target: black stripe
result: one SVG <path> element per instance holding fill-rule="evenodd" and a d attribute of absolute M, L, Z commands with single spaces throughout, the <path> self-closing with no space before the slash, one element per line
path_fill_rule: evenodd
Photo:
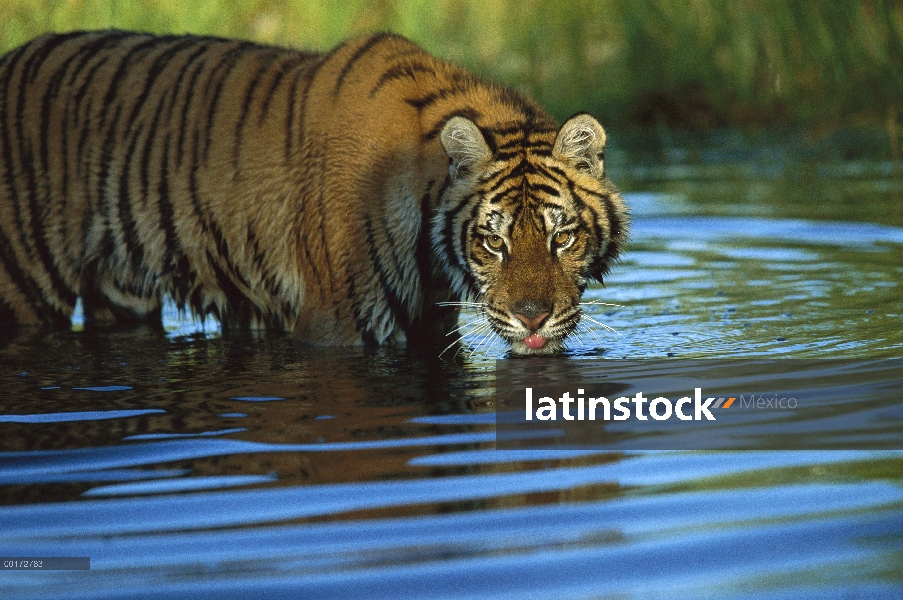
<path fill-rule="evenodd" d="M 333 278 L 329 275 L 334 272 L 332 258 L 330 255 L 330 249 L 327 238 L 327 229 L 324 216 L 330 214 L 327 210 L 325 198 L 325 178 L 327 158 L 324 152 L 320 152 L 318 158 L 318 168 L 317 168 L 319 188 L 316 197 L 317 208 L 316 212 L 320 217 L 320 222 L 317 230 L 319 234 L 322 253 L 322 257 L 325 263 L 323 276 L 330 282 L 330 291 L 335 294 Z"/>
<path fill-rule="evenodd" d="M 194 158 L 189 175 L 189 198 L 202 229 L 212 235 L 218 253 L 234 278 L 247 288 L 249 287 L 248 283 L 235 269 L 230 257 L 228 244 L 212 214 L 208 212 L 202 204 L 201 199 L 198 193 L 197 176 L 200 163 L 199 158 L 199 132 L 194 130 Z"/>
<path fill-rule="evenodd" d="M 456 116 L 461 116 L 466 118 L 475 123 L 481 118 L 481 113 L 475 109 L 469 108 L 455 110 L 442 116 L 434 127 L 421 136 L 421 139 L 424 143 L 430 141 L 437 137 L 450 119 Z"/>
<path fill-rule="evenodd" d="M 406 99 L 406 102 L 421 112 L 426 108 L 437 102 L 450 98 L 476 85 L 481 85 L 480 80 L 465 71 L 446 73 L 446 77 L 449 81 L 450 85 L 446 87 L 435 90 L 419 98 L 412 98 Z"/>
<path fill-rule="evenodd" d="M 104 48 L 119 42 L 120 35 L 107 34 L 95 39 L 89 43 L 83 42 L 73 54 L 67 59 L 50 80 L 44 98 L 45 106 L 42 110 L 42 124 L 41 140 L 48 139 L 49 116 L 51 101 L 56 99 L 62 86 L 62 81 L 71 63 L 77 61 L 65 85 L 72 86 L 93 58 Z M 66 102 L 65 113 L 60 121 L 61 127 L 61 138 L 58 146 L 61 150 L 62 165 L 60 190 L 62 195 L 56 197 L 64 199 L 71 197 L 70 184 L 70 163 L 74 159 L 76 168 L 80 168 L 79 157 L 83 157 L 83 162 L 87 163 L 85 145 L 89 128 L 85 127 L 79 137 L 81 143 L 74 151 L 70 151 L 69 134 L 78 120 L 78 101 Z M 62 210 L 57 213 L 60 230 L 66 230 L 68 224 L 64 216 L 66 212 Z M 49 163 L 49 145 L 45 143 L 42 147 L 42 166 Z M 87 92 L 87 85 L 82 85 L 78 91 L 83 95 Z M 102 58 L 97 64 L 102 64 L 106 60 Z M 69 98 L 75 98 L 70 93 Z M 91 212 L 86 210 L 85 215 Z"/>
<path fill-rule="evenodd" d="M 311 70 L 299 69 L 292 80 L 287 103 L 288 107 L 285 126 L 286 135 L 285 142 L 285 158 L 287 163 L 289 161 L 293 150 L 293 143 L 295 131 L 294 126 L 295 99 L 299 82 L 303 77 L 308 79 L 307 85 L 309 86 L 312 79 Z"/>
<path fill-rule="evenodd" d="M 529 135 L 549 133 L 555 133 L 556 129 L 550 129 L 538 128 L 529 123 L 515 123 L 510 125 L 495 127 L 492 130 L 494 134 L 498 136 L 511 135 L 517 135 L 522 139 Z"/>
<path fill-rule="evenodd" d="M 365 237 L 368 249 L 368 255 L 374 270 L 376 272 L 379 285 L 386 300 L 395 325 L 406 331 L 410 328 L 410 321 L 408 309 L 395 290 L 385 266 L 384 266 L 377 250 L 377 244 L 370 219 L 367 215 L 364 220 Z"/>
<path fill-rule="evenodd" d="M 94 78 L 103 66 L 113 58 L 111 54 L 104 54 L 88 71 L 81 85 L 76 93 L 72 95 L 72 101 L 69 105 L 72 111 L 72 118 L 71 120 L 73 128 L 80 128 L 83 132 L 82 140 L 86 137 L 87 133 L 91 128 L 91 123 L 87 123 L 82 127 L 82 118 L 88 122 L 91 116 L 90 109 L 92 102 L 91 96 L 85 102 L 85 97 L 90 89 Z"/>
<path fill-rule="evenodd" d="M 122 237 L 125 243 L 126 256 L 130 259 L 133 269 L 138 272 L 143 262 L 143 248 L 138 235 L 137 226 L 132 210 L 132 203 L 133 199 L 130 194 L 129 175 L 132 160 L 136 150 L 138 140 L 145 126 L 141 124 L 131 137 L 125 154 L 119 179 L 118 215 L 122 229 Z M 148 132 L 150 138 L 153 132 Z"/>
<path fill-rule="evenodd" d="M 192 38 L 173 38 L 174 43 L 155 58 L 148 72 L 144 87 L 128 118 L 126 136 L 132 135 L 124 160 L 120 178 L 118 210 L 127 256 L 133 270 L 139 274 L 144 268 L 144 248 L 140 240 L 131 204 L 140 198 L 146 205 L 150 186 L 149 164 L 151 151 L 157 139 L 155 135 L 162 114 L 162 110 L 172 90 L 168 88 L 158 100 L 155 112 L 144 142 L 139 163 L 140 197 L 134 197 L 129 191 L 130 173 L 132 169 L 132 160 L 137 148 L 138 141 L 145 129 L 145 124 L 139 124 L 137 118 L 140 110 L 146 105 L 153 87 L 163 70 L 170 65 L 174 56 L 197 42 Z"/>
<path fill-rule="evenodd" d="M 162 71 L 170 64 L 173 57 L 183 50 L 195 44 L 195 40 L 191 38 L 176 38 L 176 42 L 156 57 L 151 64 L 150 68 L 146 72 L 146 78 L 144 87 L 141 93 L 137 96 L 137 100 L 134 105 L 126 121 L 130 130 L 137 125 L 136 118 L 148 99 L 152 89 Z"/>
<path fill-rule="evenodd" d="M 615 232 L 620 232 L 622 225 L 621 220 L 617 214 L 617 212 L 614 207 L 612 199 L 610 195 L 606 195 L 604 198 L 604 204 L 609 223 L 609 236 L 610 240 L 614 238 Z"/>
<path fill-rule="evenodd" d="M 265 263 L 265 257 L 266 253 L 260 250 L 259 240 L 253 231 L 251 223 L 247 224 L 246 239 L 247 246 L 251 246 L 253 255 L 252 262 L 256 267 L 264 287 L 272 298 L 279 296 L 280 287 L 276 283 L 276 274 L 271 274 Z"/>
<path fill-rule="evenodd" d="M 106 91 L 103 95 L 102 104 L 100 108 L 99 123 L 104 124 L 107 122 L 107 115 L 114 105 L 118 107 L 122 105 L 122 100 L 117 97 L 122 87 L 122 80 L 128 76 L 133 58 L 160 43 L 166 38 L 149 37 L 142 42 L 128 48 L 123 55 L 113 75 L 109 80 Z"/>
<path fill-rule="evenodd" d="M 521 216 L 525 214 L 524 212 L 526 207 L 521 203 L 516 203 L 511 211 L 512 227 L 512 231 L 515 224 L 519 221 Z M 539 231 L 542 232 L 541 228 Z"/>
<path fill-rule="evenodd" d="M 401 78 L 410 78 L 416 82 L 416 73 L 424 73 L 436 77 L 436 72 L 431 67 L 419 62 L 408 63 L 395 65 L 384 72 L 376 84 L 369 93 L 369 97 L 373 98 L 380 89 L 386 84 Z"/>
<path fill-rule="evenodd" d="M 333 98 L 337 97 L 345 79 L 357 62 L 369 51 L 378 44 L 387 39 L 397 37 L 387 33 L 381 33 L 373 36 L 359 48 L 355 52 L 344 65 L 337 78 L 333 91 Z"/>
<path fill-rule="evenodd" d="M 581 186 L 575 182 L 573 182 L 572 187 L 582 193 L 604 200 L 610 196 L 609 192 L 600 192 Z"/>
<path fill-rule="evenodd" d="M 458 259 L 457 255 L 454 251 L 453 238 L 453 230 L 454 222 L 458 213 L 475 197 L 472 195 L 467 195 L 454 208 L 445 212 L 445 221 L 443 229 L 443 241 L 446 251 L 458 266 L 464 269 L 465 265 Z"/>
<path fill-rule="evenodd" d="M 605 239 L 604 231 L 602 229 L 599 223 L 600 215 L 592 206 L 587 206 L 586 209 L 591 213 L 592 217 L 590 224 L 597 243 L 601 245 Z"/>
<path fill-rule="evenodd" d="M 49 54 L 54 50 L 77 34 L 69 34 L 65 36 L 54 36 L 48 39 L 32 53 L 23 65 L 21 79 L 19 84 L 15 122 L 20 136 L 18 140 L 21 153 L 24 149 L 22 145 L 26 142 L 22 136 L 22 127 L 26 102 L 26 95 Z M 48 144 L 43 143 L 47 138 L 47 131 L 49 108 L 48 93 L 45 89 L 42 98 L 41 120 L 39 124 L 39 135 L 35 141 L 40 146 L 39 156 L 46 157 L 48 152 Z M 22 171 L 28 170 L 32 185 L 28 186 L 28 192 L 35 194 L 34 185 L 37 174 L 33 160 L 29 160 L 20 165 Z M 41 166 L 45 166 L 47 161 L 43 160 Z M 23 161 L 25 157 L 20 154 Z"/>
<path fill-rule="evenodd" d="M 361 300 L 358 296 L 353 273 L 349 273 L 346 279 L 347 293 L 347 298 L 351 301 L 352 313 L 355 323 L 355 329 L 361 333 L 363 342 L 368 345 L 377 345 L 377 341 L 374 334 L 370 328 L 371 319 L 366 318 L 362 315 L 361 308 Z M 340 309 L 337 305 L 335 314 L 337 321 L 341 321 Z"/>
<path fill-rule="evenodd" d="M 271 102 L 279 85 L 286 75 L 286 67 L 280 68 L 273 77 L 267 89 L 262 94 L 262 100 L 257 123 L 259 127 L 264 125 L 268 113 Z"/>
<path fill-rule="evenodd" d="M 220 289 L 225 294 L 227 301 L 226 314 L 219 315 L 219 319 L 223 328 L 228 328 L 231 320 L 230 317 L 236 317 L 240 322 L 249 323 L 252 316 L 252 312 L 249 304 L 243 294 L 219 265 L 215 257 L 208 251 L 206 253 L 208 262 L 213 271 Z"/>
<path fill-rule="evenodd" d="M 554 187 L 541 183 L 536 183 L 532 184 L 529 184 L 530 189 L 542 192 L 548 195 L 556 198 L 560 198 L 560 191 Z"/>
<path fill-rule="evenodd" d="M 179 93 L 190 65 L 201 58 L 206 54 L 213 44 L 209 43 L 202 45 L 193 52 L 179 70 L 179 76 L 173 89 L 172 99 L 166 121 L 172 121 L 174 112 L 177 116 L 177 121 L 174 128 L 179 132 L 175 143 L 176 153 L 175 160 L 177 166 L 181 166 L 184 159 L 188 128 L 186 122 L 189 118 L 189 111 L 192 101 L 198 97 L 196 89 L 201 78 L 201 74 L 208 63 L 207 61 L 200 61 L 189 79 L 189 86 L 185 94 L 184 102 L 179 103 Z"/>
<path fill-rule="evenodd" d="M 523 139 L 525 131 L 526 124 L 520 123 L 510 125 L 493 127 L 492 130 L 493 134 L 499 137 L 507 135 L 517 135 L 519 139 Z"/>
<path fill-rule="evenodd" d="M 33 84 L 37 77 L 41 68 L 48 57 L 54 50 L 68 41 L 83 34 L 76 32 L 75 32 L 76 33 L 59 34 L 43 40 L 43 44 L 37 47 L 27 61 L 27 66 L 23 67 L 23 72 L 22 76 L 27 84 Z M 25 88 L 26 84 L 20 87 Z M 29 44 L 30 47 L 35 44 Z"/>
<path fill-rule="evenodd" d="M 295 98 L 297 94 L 297 85 L 300 79 L 305 79 L 305 85 L 300 102 L 301 112 L 298 118 L 298 124 L 299 143 L 303 135 L 303 126 L 307 110 L 307 100 L 314 80 L 324 66 L 346 46 L 347 42 L 338 46 L 326 54 L 320 57 L 318 61 L 307 69 L 301 69 L 295 78 L 291 87 L 288 100 L 289 108 L 287 118 L 287 133 L 285 149 L 286 163 L 290 160 L 294 150 L 295 138 L 294 122 L 295 118 Z"/>
<path fill-rule="evenodd" d="M 72 96 L 71 106 L 74 113 L 72 119 L 73 127 L 78 128 L 81 123 L 81 114 L 85 96 L 91 90 L 94 78 L 103 66 L 116 57 L 115 51 L 124 39 L 128 39 L 124 33 L 120 35 L 113 35 L 103 38 L 104 43 L 90 49 L 100 55 L 100 59 L 94 63 L 85 75 L 79 88 Z M 94 55 L 89 53 L 85 55 L 85 59 L 73 73 L 67 85 L 74 85 Z M 89 102 L 85 104 L 85 119 L 90 118 L 90 113 L 87 109 L 90 105 L 90 97 Z M 112 47 L 113 51 L 101 54 L 100 50 Z M 82 128 L 89 131 L 90 126 Z"/>
<path fill-rule="evenodd" d="M 195 309 L 196 314 L 200 315 L 204 315 L 203 306 L 198 299 L 202 287 L 196 285 L 197 277 L 196 273 L 192 271 L 188 258 L 183 254 L 179 256 L 175 265 L 172 277 L 170 292 L 174 301 L 181 307 L 187 305 Z"/>
<path fill-rule="evenodd" d="M 175 269 L 175 256 L 182 253 L 182 247 L 178 237 L 175 225 L 174 208 L 170 199 L 169 178 L 169 166 L 170 132 L 162 144 L 162 153 L 157 191 L 158 195 L 157 201 L 160 217 L 160 226 L 164 233 L 165 245 L 162 263 L 164 271 L 168 273 Z M 146 159 L 142 162 L 147 163 L 150 159 Z"/>
<path fill-rule="evenodd" d="M 604 253 L 602 255 L 595 258 L 589 268 L 591 276 L 601 282 L 605 274 L 609 271 L 610 267 L 609 263 L 617 254 L 619 250 L 619 245 L 610 237 Z M 592 207 L 588 207 L 594 216 L 593 224 L 597 234 L 598 243 L 601 244 L 604 238 L 598 224 L 599 215 Z M 613 220 L 609 221 L 610 232 L 614 230 L 612 225 L 619 222 L 616 216 L 612 213 Z"/>
<path fill-rule="evenodd" d="M 486 262 L 476 254 L 474 253 L 470 253 L 470 260 L 476 264 L 477 265 L 481 267 L 485 266 Z"/>
<path fill-rule="evenodd" d="M 481 185 L 480 191 L 485 197 L 494 196 L 491 202 L 497 202 L 496 196 L 503 196 L 519 185 L 517 172 L 516 174 L 513 169 L 506 172 L 502 172 L 496 181 L 489 180 Z"/>
<path fill-rule="evenodd" d="M 209 102 L 205 110 L 207 115 L 203 153 L 203 159 L 205 163 L 209 162 L 209 152 L 214 138 L 214 120 L 217 115 L 218 104 L 221 98 L 226 81 L 246 51 L 256 46 L 250 42 L 240 42 L 222 56 L 211 74 L 204 92 L 204 97 Z M 216 80 L 216 84 L 211 93 L 210 86 Z M 215 78 L 221 71 L 222 75 L 218 79 Z M 195 160 L 199 160 L 196 155 Z"/>
<path fill-rule="evenodd" d="M 92 42 L 81 46 L 73 57 L 78 56 L 80 59 L 77 65 L 73 70 L 65 84 L 67 86 L 72 86 L 79 78 L 84 70 L 93 58 L 96 58 L 101 50 L 118 45 L 125 35 L 120 32 L 106 32 Z"/>
<path fill-rule="evenodd" d="M 554 181 L 560 185 L 565 183 L 572 184 L 566 172 L 561 168 L 551 165 L 545 165 L 537 163 L 531 163 L 532 171 Z"/>
<path fill-rule="evenodd" d="M 517 148 L 513 149 L 505 149 L 501 150 L 496 154 L 493 157 L 495 160 L 502 161 L 510 160 L 516 158 L 521 158 L 521 159 L 525 157 L 525 151 L 521 148 Z"/>
<path fill-rule="evenodd" d="M 420 112 L 439 101 L 445 100 L 461 92 L 461 88 L 456 87 L 450 88 L 443 88 L 436 91 L 430 92 L 418 98 L 406 98 L 405 102 Z"/>
<path fill-rule="evenodd" d="M 163 140 L 157 186 L 157 202 L 160 218 L 159 225 L 164 233 L 164 246 L 161 267 L 164 275 L 171 276 L 171 292 L 176 302 L 183 306 L 193 282 L 193 277 L 186 258 L 182 253 L 182 246 L 179 240 L 174 220 L 174 210 L 170 195 L 169 169 L 172 134 L 170 129 Z M 155 134 L 164 109 L 168 109 L 167 120 L 171 120 L 178 100 L 178 96 L 190 66 L 206 53 L 212 43 L 208 40 L 202 41 L 194 39 L 198 46 L 178 68 L 179 74 L 174 84 L 168 88 L 158 103 L 142 154 L 141 169 L 142 194 L 145 199 L 149 198 L 150 181 L 149 173 L 151 154 L 159 139 Z M 179 110 L 179 140 L 183 140 L 185 131 L 184 121 L 187 117 L 187 110 Z M 181 162 L 180 144 L 176 148 L 177 161 Z M 186 103 L 190 102 L 191 97 L 189 93 Z M 204 67 L 202 62 L 197 69 Z M 198 309 L 198 315 L 203 313 Z M 177 261 L 176 256 L 182 257 Z"/>
<path fill-rule="evenodd" d="M 22 81 L 28 79 L 32 81 L 49 53 L 75 35 L 71 34 L 67 36 L 55 36 L 34 52 L 22 66 L 22 73 L 19 85 L 15 119 L 16 131 L 15 137 L 18 143 L 19 166 L 25 180 L 25 189 L 14 198 L 12 203 L 16 208 L 19 231 L 26 231 L 21 218 L 21 202 L 25 195 L 28 205 L 30 230 L 35 250 L 50 280 L 52 290 L 65 305 L 73 306 L 77 295 L 63 279 L 47 243 L 45 228 L 41 218 L 45 212 L 40 204 L 43 194 L 38 190 L 39 184 L 33 149 L 26 136 L 24 114 L 26 103 L 26 96 L 30 86 Z M 40 187 L 46 187 L 46 180 L 44 180 Z M 30 76 L 32 69 L 34 74 Z"/>
<path fill-rule="evenodd" d="M 110 218 L 111 212 L 106 205 L 107 200 L 105 190 L 114 153 L 117 147 L 115 140 L 117 127 L 122 111 L 121 103 L 114 110 L 113 120 L 101 145 L 98 167 L 98 175 L 94 198 L 97 204 L 97 213 L 103 216 L 106 227 L 104 246 L 110 246 L 102 248 L 102 260 L 111 255 L 114 248 L 114 232 L 111 227 Z M 84 238 L 83 242 L 85 248 L 89 248 L 90 231 L 87 225 L 83 231 Z M 87 210 L 85 219 L 89 219 L 93 211 Z"/>
<path fill-rule="evenodd" d="M 285 77 L 289 72 L 313 57 L 315 55 L 304 54 L 288 60 L 283 63 L 273 78 L 267 90 L 263 94 L 258 122 L 258 126 L 263 126 L 269 111 L 269 108 L 277 90 Z"/>
<path fill-rule="evenodd" d="M 49 151 L 50 145 L 44 142 L 49 139 L 50 114 L 53 104 L 57 99 L 65 77 L 71 64 L 77 59 L 81 57 L 83 66 L 100 44 L 105 43 L 106 39 L 102 38 L 91 44 L 82 44 L 76 51 L 71 53 L 56 69 L 48 80 L 42 99 L 40 130 L 39 138 L 42 142 L 39 154 L 40 159 L 39 164 L 41 171 L 45 169 L 49 161 Z M 64 121 L 63 126 L 63 136 L 66 129 Z M 67 187 L 63 186 L 64 194 Z M 61 148 L 67 148 L 64 143 Z M 68 162 L 64 160 L 64 165 Z"/>
<path fill-rule="evenodd" d="M 52 319 L 53 314 L 41 300 L 43 295 L 36 283 L 21 267 L 15 255 L 11 241 L 0 228 L 0 259 L 6 272 L 17 287 L 32 304 L 41 319 L 47 321 Z"/>
<path fill-rule="evenodd" d="M 25 231 L 21 218 L 19 205 L 17 201 L 18 193 L 16 187 L 16 180 L 13 176 L 14 170 L 14 159 L 11 142 L 13 138 L 9 129 L 9 109 L 11 104 L 8 100 L 10 84 L 15 81 L 13 77 L 16 68 L 30 46 L 24 45 L 4 57 L 4 64 L 5 72 L 0 79 L 0 149 L 2 149 L 2 162 L 5 186 L 11 196 L 10 203 L 13 209 L 13 231 L 22 233 Z M 34 298 L 42 297 L 35 282 L 23 274 L 20 284 L 27 296 Z M 28 254 L 28 248 L 23 244 L 22 251 Z M 18 269 L 18 264 L 13 255 L 13 264 Z"/>
<path fill-rule="evenodd" d="M 198 155 L 200 143 L 199 138 L 200 134 L 198 130 L 194 128 L 193 133 L 193 160 L 190 166 L 188 182 L 188 193 L 191 204 L 198 219 L 203 231 L 207 232 L 209 228 L 205 218 L 205 213 L 201 205 L 198 194 L 197 183 L 197 174 L 199 167 L 199 159 Z"/>
<path fill-rule="evenodd" d="M 63 124 L 60 134 L 60 142 L 59 147 L 61 151 L 61 171 L 60 175 L 61 181 L 59 189 L 59 193 L 62 195 L 62 199 L 71 198 L 69 187 L 70 171 L 70 162 L 69 157 L 72 153 L 69 146 L 69 129 Z M 68 222 L 67 218 L 60 215 L 60 226 L 62 231 L 68 230 Z M 60 195 L 54 194 L 50 193 L 55 196 L 57 200 L 61 199 Z"/>
<path fill-rule="evenodd" d="M 256 72 L 247 87 L 241 107 L 240 114 L 235 126 L 233 150 L 233 156 L 234 168 L 233 177 L 237 176 L 239 169 L 239 161 L 241 152 L 243 137 L 243 130 L 246 124 L 251 104 L 259 83 L 263 75 L 272 69 L 269 64 L 257 64 L 258 68 Z"/>
<path fill-rule="evenodd" d="M 424 300 L 424 291 L 428 289 L 433 285 L 431 267 L 431 236 L 429 214 L 430 216 L 430 197 L 434 182 L 430 181 L 427 185 L 426 191 L 420 202 L 420 226 L 415 253 L 418 276 L 418 288 L 421 292 L 421 304 Z"/>
<path fill-rule="evenodd" d="M 580 197 L 579 189 L 570 179 L 567 183 L 568 189 L 570 193 L 571 199 L 574 204 L 577 211 L 579 212 L 583 211 L 586 206 L 586 202 Z"/>
<path fill-rule="evenodd" d="M 519 130 L 513 134 L 503 134 L 492 128 L 488 128 L 487 133 L 493 137 L 500 152 L 505 151 L 510 151 L 525 152 L 527 144 L 526 137 L 523 131 Z"/>
<path fill-rule="evenodd" d="M 29 44 L 26 43 L 0 56 L 0 69 L 5 70 L 4 80 L 8 81 L 9 75 L 14 71 L 16 66 L 24 53 L 29 49 Z"/>
<path fill-rule="evenodd" d="M 168 101 L 172 99 L 173 89 L 169 87 L 158 100 L 154 114 L 151 120 L 147 135 L 145 139 L 141 154 L 139 175 L 141 186 L 141 197 L 146 202 L 149 196 L 150 186 L 150 163 L 152 151 L 160 140 L 159 136 L 155 135 L 159 130 L 159 125 L 162 115 L 163 110 Z M 168 154 L 171 133 L 167 132 L 165 141 L 162 147 L 162 152 L 164 152 L 164 158 L 161 169 L 165 175 L 168 173 L 168 166 L 165 159 Z"/>
<path fill-rule="evenodd" d="M 525 158 L 521 158 L 515 166 L 511 167 L 510 176 L 523 179 L 523 184 L 526 188 L 527 183 L 525 179 L 527 175 L 541 175 L 541 174 L 534 164 Z"/>
<path fill-rule="evenodd" d="M 501 182 L 506 184 L 511 183 L 502 189 L 501 185 L 497 187 L 491 192 L 484 193 L 483 195 L 488 199 L 489 203 L 494 205 L 507 200 L 514 200 L 513 196 L 519 195 L 523 186 L 512 178 L 507 178 Z"/>
<path fill-rule="evenodd" d="M 470 254 L 469 247 L 470 232 L 471 226 L 475 221 L 479 208 L 479 203 L 475 203 L 474 207 L 471 211 L 470 217 L 464 220 L 461 227 L 459 243 L 462 254 L 466 257 Z M 464 269 L 469 272 L 469 267 Z M 464 263 L 462 267 L 466 266 Z"/>

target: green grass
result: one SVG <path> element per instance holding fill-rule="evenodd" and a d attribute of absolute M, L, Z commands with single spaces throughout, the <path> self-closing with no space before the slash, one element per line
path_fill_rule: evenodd
<path fill-rule="evenodd" d="M 0 27 L 0 49 L 9 49 L 43 32 L 114 27 L 159 32 L 187 32 L 233 36 L 302 48 L 327 49 L 348 36 L 386 29 L 408 36 L 439 56 L 458 62 L 485 76 L 526 91 L 561 119 L 579 110 L 591 111 L 607 123 L 623 127 L 793 126 L 817 130 L 864 124 L 880 126 L 892 134 L 891 147 L 899 154 L 899 125 L 903 103 L 903 4 L 889 0 L 788 2 L 781 0 L 565 0 L 559 1 L 515 0 L 195 0 L 186 3 L 162 0 L 6 0 Z"/>

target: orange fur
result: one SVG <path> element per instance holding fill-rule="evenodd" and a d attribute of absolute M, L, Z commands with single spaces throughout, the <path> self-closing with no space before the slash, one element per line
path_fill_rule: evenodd
<path fill-rule="evenodd" d="M 265 327 L 288 330 L 314 342 L 400 344 L 449 329 L 458 312 L 436 303 L 467 298 L 486 300 L 492 326 L 520 352 L 532 351 L 518 342 L 517 303 L 534 302 L 553 311 L 551 319 L 577 310 L 554 336 L 546 352 L 556 350 L 579 318 L 578 300 L 589 278 L 601 279 L 626 237 L 627 215 L 622 201 L 601 170 L 605 133 L 589 115 L 576 115 L 561 130 L 542 109 L 518 93 L 474 77 L 457 66 L 437 59 L 401 37 L 383 34 L 352 40 L 323 55 L 215 38 L 104 32 L 45 35 L 0 58 L 0 319 L 22 323 L 67 324 L 77 297 L 83 298 L 87 322 L 158 321 L 165 296 L 199 315 L 213 315 L 227 327 Z M 552 246 L 548 238 L 563 227 L 575 232 L 571 251 Z M 508 241 L 500 254 L 484 244 L 493 227 Z"/>

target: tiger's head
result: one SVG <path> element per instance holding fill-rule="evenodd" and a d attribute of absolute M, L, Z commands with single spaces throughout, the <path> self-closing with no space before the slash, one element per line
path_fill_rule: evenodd
<path fill-rule="evenodd" d="M 460 298 L 478 301 L 492 330 L 509 343 L 513 354 L 553 354 L 562 350 L 565 338 L 574 331 L 581 317 L 580 299 L 591 279 L 601 282 L 625 242 L 629 216 L 622 198 L 604 174 L 605 131 L 594 118 L 584 112 L 571 117 L 560 129 L 521 126 L 481 128 L 464 116 L 451 117 L 440 133 L 440 141 L 449 158 L 449 180 L 431 224 L 431 241 L 454 291 Z"/>

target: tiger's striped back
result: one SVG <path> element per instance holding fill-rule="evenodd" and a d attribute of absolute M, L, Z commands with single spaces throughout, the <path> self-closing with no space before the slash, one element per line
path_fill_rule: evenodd
<path fill-rule="evenodd" d="M 578 162 L 559 168 L 563 156 L 552 151 L 562 132 L 543 110 L 516 92 L 481 80 L 390 33 L 354 39 L 323 55 L 210 37 L 163 36 L 107 31 L 46 35 L 0 58 L 0 318 L 23 323 L 68 324 L 77 297 L 82 297 L 88 322 L 147 321 L 159 324 L 161 304 L 166 295 L 198 315 L 212 315 L 228 326 L 259 326 L 289 330 L 313 341 L 332 343 L 401 343 L 434 327 L 447 328 L 457 311 L 436 307 L 437 301 L 483 297 L 498 282 L 504 259 L 493 272 L 473 246 L 483 238 L 478 221 L 494 201 L 508 217 L 535 203 L 535 194 L 582 177 Z M 583 198 L 581 219 L 597 220 L 576 280 L 603 274 L 626 235 L 626 213 L 615 189 L 599 176 L 582 184 L 599 198 Z M 494 198 L 518 180 L 522 194 Z M 479 139 L 466 139 L 474 131 L 451 128 L 451 124 L 472 123 Z M 472 151 L 483 142 L 492 157 L 473 158 Z M 537 168 L 545 169 L 551 181 L 536 181 Z M 568 197 L 585 196 L 571 185 Z"/>

